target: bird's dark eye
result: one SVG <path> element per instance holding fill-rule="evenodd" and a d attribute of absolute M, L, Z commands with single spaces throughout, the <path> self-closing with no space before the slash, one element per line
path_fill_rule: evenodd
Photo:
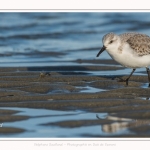
<path fill-rule="evenodd" d="M 109 43 L 109 44 L 113 43 L 113 41 L 112 39 Z"/>

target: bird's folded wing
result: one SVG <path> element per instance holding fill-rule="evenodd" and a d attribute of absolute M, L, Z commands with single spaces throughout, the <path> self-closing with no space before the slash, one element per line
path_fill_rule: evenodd
<path fill-rule="evenodd" d="M 126 41 L 133 50 L 134 51 L 136 52 L 138 56 L 142 56 L 150 54 L 150 37 L 148 35 L 142 34 L 136 34 L 132 36 Z"/>

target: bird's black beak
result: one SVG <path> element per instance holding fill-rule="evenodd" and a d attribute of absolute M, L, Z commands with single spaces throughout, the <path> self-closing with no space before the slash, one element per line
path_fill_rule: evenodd
<path fill-rule="evenodd" d="M 106 48 L 107 47 L 103 46 L 97 55 L 98 58 L 99 56 Z"/>

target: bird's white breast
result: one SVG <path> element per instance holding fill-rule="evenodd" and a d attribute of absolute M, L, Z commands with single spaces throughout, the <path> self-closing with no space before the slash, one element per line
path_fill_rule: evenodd
<path fill-rule="evenodd" d="M 136 50 L 135 52 L 127 43 L 125 44 L 124 44 L 121 51 L 117 47 L 112 49 L 107 50 L 108 53 L 112 58 L 113 59 L 122 65 L 122 66 L 132 68 L 137 68 L 146 67 L 150 66 L 150 53 L 149 55 L 139 56 L 136 54 Z"/>

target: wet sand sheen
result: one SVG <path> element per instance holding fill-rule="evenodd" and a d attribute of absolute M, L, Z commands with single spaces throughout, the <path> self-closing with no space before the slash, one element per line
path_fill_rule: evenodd
<path fill-rule="evenodd" d="M 103 130 L 110 133 L 107 137 L 116 136 L 118 135 L 110 135 L 114 127 L 112 126 L 116 123 L 125 123 L 120 118 L 127 118 L 131 120 L 125 122 L 129 124 L 120 125 L 121 127 L 125 127 L 134 133 L 133 135 L 128 133 L 120 135 L 125 137 L 129 136 L 138 137 L 149 137 L 150 133 L 148 132 L 149 128 L 150 108 L 150 103 L 149 99 L 150 95 L 150 88 L 145 87 L 143 88 L 142 86 L 147 83 L 147 76 L 132 76 L 128 87 L 125 86 L 125 83 L 117 82 L 117 78 L 113 76 L 105 76 L 83 75 L 82 71 L 89 71 L 96 70 L 94 71 L 109 70 L 118 70 L 123 68 L 119 66 L 118 67 L 108 66 L 90 66 L 79 66 L 71 67 L 73 66 L 49 67 L 24 67 L 16 68 L 18 67 L 8 68 L 0 68 L 0 107 L 17 107 L 32 108 L 69 111 L 72 110 L 83 110 L 89 112 L 93 112 L 97 114 L 103 112 L 108 113 L 109 118 L 104 118 L 106 119 L 99 118 L 91 120 L 88 119 L 76 121 L 78 120 L 67 121 L 67 117 L 65 121 L 58 121 L 53 123 L 41 124 L 43 126 L 59 126 L 65 128 L 75 128 L 87 126 L 103 125 L 104 129 Z M 0 122 L 7 122 L 21 120 L 25 120 L 31 118 L 31 116 L 21 116 L 16 114 L 16 111 L 6 110 L 0 110 L 1 113 Z M 6 133 L 11 134 L 12 132 L 17 133 L 24 132 L 26 130 L 19 128 L 12 130 L 11 126 L 7 131 L 4 127 L 0 129 L 0 133 Z M 94 137 L 92 136 L 99 137 L 103 135 L 96 135 L 91 134 L 89 135 L 81 135 L 84 137 Z M 97 89 L 97 92 L 87 89 L 90 88 Z M 115 117 L 120 119 L 113 119 L 115 120 L 109 119 Z M 106 126 L 106 125 L 109 126 L 109 131 Z M 89 92 L 83 92 L 87 90 Z"/>

